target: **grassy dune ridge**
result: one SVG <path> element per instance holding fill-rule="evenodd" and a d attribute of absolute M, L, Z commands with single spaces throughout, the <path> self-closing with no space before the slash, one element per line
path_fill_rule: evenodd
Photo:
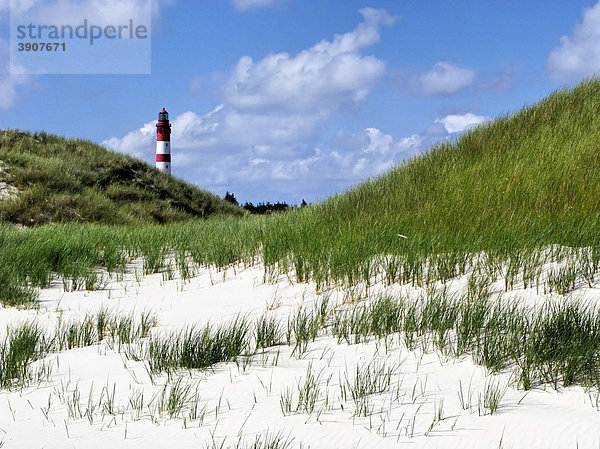
<path fill-rule="evenodd" d="M 513 279 L 526 268 L 531 271 L 544 262 L 571 257 L 578 270 L 596 272 L 600 250 L 600 176 L 597 168 L 600 155 L 600 81 L 592 78 L 569 90 L 557 91 L 545 99 L 510 116 L 501 117 L 466 133 L 457 142 L 445 142 L 377 177 L 311 207 L 269 217 L 249 217 L 195 221 L 165 225 L 126 226 L 84 225 L 76 224 L 44 226 L 22 232 L 4 227 L 0 232 L 0 276 L 22 285 L 44 286 L 57 274 L 71 279 L 92 277 L 97 265 L 112 271 L 134 257 L 144 256 L 149 272 L 162 270 L 167 251 L 174 250 L 183 269 L 184 261 L 221 267 L 242 260 L 248 264 L 263 259 L 266 273 L 294 270 L 299 280 L 313 279 L 322 287 L 341 282 L 348 285 L 368 282 L 375 273 L 385 273 L 389 282 L 424 282 L 436 278 L 444 280 L 467 271 L 477 263 L 478 254 L 485 252 L 489 264 L 513 264 Z M 543 248 L 556 244 L 574 248 L 570 253 L 544 252 Z M 57 152 L 57 138 L 47 136 L 49 151 Z M 2 297 L 4 303 L 20 303 L 9 298 L 15 289 Z M 163 177 L 160 182 L 175 182 L 171 177 Z M 4 133 L 3 149 L 10 133 Z M 18 160 L 18 150 L 10 153 Z M 575 248 L 591 247 L 591 252 Z"/>
<path fill-rule="evenodd" d="M 573 231 L 577 234 L 585 234 L 585 226 L 595 224 L 600 207 L 600 177 L 597 169 L 600 159 L 600 81 L 592 80 L 581 84 L 571 90 L 556 92 L 537 104 L 509 116 L 500 117 L 467 133 L 456 142 L 443 143 L 375 179 L 336 196 L 320 205 L 320 216 L 326 221 L 333 223 L 336 216 L 341 218 L 338 223 L 359 221 L 365 229 L 374 227 L 383 234 L 396 230 L 410 237 L 428 236 L 432 246 L 436 244 L 434 236 L 446 236 L 457 241 L 482 235 L 480 240 L 489 246 L 491 237 L 498 231 L 505 237 L 526 233 L 528 241 L 541 232 L 540 239 L 566 237 Z M 582 228 L 580 233 L 575 226 Z"/>
<path fill-rule="evenodd" d="M 244 211 L 197 187 L 160 172 L 146 163 L 126 155 L 111 152 L 97 144 L 77 139 L 66 139 L 44 133 L 31 134 L 12 130 L 0 131 L 0 180 L 18 188 L 20 192 L 14 200 L 0 202 L 0 222 L 18 223 L 27 226 L 59 222 L 73 222 L 115 224 L 167 223 L 195 218 L 205 218 L 214 214 L 242 216 Z"/>

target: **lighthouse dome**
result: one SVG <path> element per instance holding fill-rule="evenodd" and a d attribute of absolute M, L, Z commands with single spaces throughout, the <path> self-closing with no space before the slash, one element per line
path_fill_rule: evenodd
<path fill-rule="evenodd" d="M 168 112 L 167 112 L 164 107 L 159 113 L 159 115 L 158 120 L 168 120 Z"/>

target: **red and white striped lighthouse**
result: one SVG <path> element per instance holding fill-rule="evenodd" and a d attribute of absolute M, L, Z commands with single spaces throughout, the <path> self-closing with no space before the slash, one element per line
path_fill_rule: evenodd
<path fill-rule="evenodd" d="M 171 164 L 170 141 L 171 126 L 168 117 L 168 112 L 163 108 L 159 113 L 157 127 L 156 159 L 156 168 L 161 171 L 170 174 L 171 172 Z"/>

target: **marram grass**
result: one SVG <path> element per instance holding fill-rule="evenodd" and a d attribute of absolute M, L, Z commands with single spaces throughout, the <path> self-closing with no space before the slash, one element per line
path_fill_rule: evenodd
<path fill-rule="evenodd" d="M 14 327 L 8 327 L 6 336 L 0 341 L 0 388 L 8 388 L 20 386 L 30 381 L 40 380 L 45 375 L 50 375 L 52 365 L 42 362 L 37 370 L 33 368 L 32 364 L 52 353 L 97 344 L 105 340 L 111 345 L 119 346 L 129 344 L 148 336 L 150 329 L 157 324 L 156 319 L 150 312 L 142 312 L 139 319 L 132 314 L 125 315 L 101 309 L 94 315 L 87 315 L 81 319 L 62 322 L 51 332 L 44 331 L 35 321 L 31 320 Z"/>
<path fill-rule="evenodd" d="M 556 245 L 600 248 L 600 82 L 593 78 L 569 90 L 558 91 L 536 104 L 511 115 L 504 116 L 468 132 L 455 142 L 444 142 L 379 176 L 311 207 L 272 216 L 218 219 L 175 224 L 128 227 L 78 225 L 73 224 L 45 226 L 20 232 L 9 228 L 0 228 L 0 276 L 17 278 L 16 285 L 44 285 L 56 274 L 77 277 L 100 265 L 110 269 L 140 255 L 149 261 L 148 271 L 158 270 L 165 251 L 172 250 L 191 257 L 198 264 L 222 267 L 237 262 L 254 263 L 260 255 L 266 266 L 266 275 L 293 270 L 300 281 L 313 279 L 320 287 L 339 282 L 351 284 L 371 279 L 374 258 L 380 255 L 400 256 L 404 278 L 422 275 L 408 269 L 419 270 L 427 256 L 440 255 L 448 262 L 444 275 L 452 277 L 471 255 L 485 251 L 502 259 L 513 252 Z M 34 297 L 29 291 L 16 288 L 2 293 L 5 304 L 30 302 Z M 46 137 L 51 149 L 45 150 L 36 143 L 37 152 L 57 154 L 55 138 Z"/>
<path fill-rule="evenodd" d="M 32 134 L 15 130 L 0 130 L 0 180 L 18 189 L 19 193 L 13 200 L 0 201 L 0 222 L 17 223 L 26 226 L 70 222 L 116 224 L 166 223 L 198 218 L 207 218 L 212 215 L 224 215 L 241 216 L 245 211 L 200 188 L 163 173 L 146 163 L 127 155 L 113 152 L 95 143 L 77 139 L 67 139 L 41 132 Z"/>
<path fill-rule="evenodd" d="M 593 286 L 600 262 L 600 81 L 592 78 L 569 90 L 558 91 L 533 106 L 495 120 L 466 133 L 457 141 L 442 143 L 382 175 L 310 207 L 268 217 L 217 218 L 160 225 L 119 226 L 83 224 L 55 224 L 24 230 L 0 226 L 0 300 L 5 306 L 28 305 L 35 301 L 35 289 L 61 276 L 69 289 L 94 284 L 99 266 L 111 273 L 123 271 L 128 261 L 143 256 L 147 273 L 164 271 L 169 252 L 174 252 L 178 271 L 188 277 L 194 265 L 218 267 L 264 263 L 266 281 L 281 273 L 293 273 L 298 281 L 315 280 L 319 289 L 336 285 L 365 287 L 357 296 L 368 295 L 370 282 L 409 283 L 426 287 L 470 272 L 468 300 L 457 304 L 439 296 L 419 305 L 412 303 L 400 308 L 383 298 L 371 308 L 332 325 L 338 338 L 350 341 L 402 331 L 410 347 L 427 331 L 439 347 L 457 354 L 468 352 L 492 371 L 513 364 L 520 368 L 520 381 L 526 388 L 537 382 L 564 383 L 580 382 L 597 385 L 597 313 L 564 307 L 531 316 L 510 308 L 495 307 L 486 302 L 490 282 L 502 276 L 507 291 L 519 284 L 566 295 L 581 281 Z M 171 354 L 175 358 L 163 361 L 156 359 L 155 369 L 206 366 L 216 361 L 230 360 L 245 351 L 245 345 L 235 335 L 224 339 L 235 344 L 215 358 L 195 350 L 218 336 L 197 331 L 174 335 L 164 348 L 158 340 L 156 354 Z M 323 324 L 297 317 L 289 321 L 288 336 L 301 354 Z M 281 339 L 271 324 L 261 330 L 263 343 Z M 545 278 L 540 267 L 548 261 L 562 264 Z M 59 151 L 57 145 L 46 148 L 37 142 L 36 152 Z M 55 139 L 41 136 L 40 141 L 55 144 Z M 191 353 L 179 351 L 184 344 Z"/>

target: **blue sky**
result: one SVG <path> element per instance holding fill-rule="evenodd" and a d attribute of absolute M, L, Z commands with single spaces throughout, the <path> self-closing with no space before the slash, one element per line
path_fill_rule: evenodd
<path fill-rule="evenodd" d="M 241 201 L 317 201 L 380 173 L 442 139 L 454 138 L 467 128 L 535 102 L 555 90 L 600 72 L 600 2 L 579 0 L 522 1 L 282 0 L 153 0 L 151 75 L 8 75 L 9 0 L 0 0 L 0 128 L 15 128 L 93 140 L 113 150 L 129 153 L 153 164 L 156 115 L 163 106 L 169 111 L 172 123 L 173 174 L 223 196 L 228 189 Z M 124 4 L 144 0 L 94 0 L 94 6 L 118 15 Z M 60 0 L 60 8 L 82 7 L 86 0 Z M 43 0 L 12 0 L 17 3 L 39 3 Z"/>

